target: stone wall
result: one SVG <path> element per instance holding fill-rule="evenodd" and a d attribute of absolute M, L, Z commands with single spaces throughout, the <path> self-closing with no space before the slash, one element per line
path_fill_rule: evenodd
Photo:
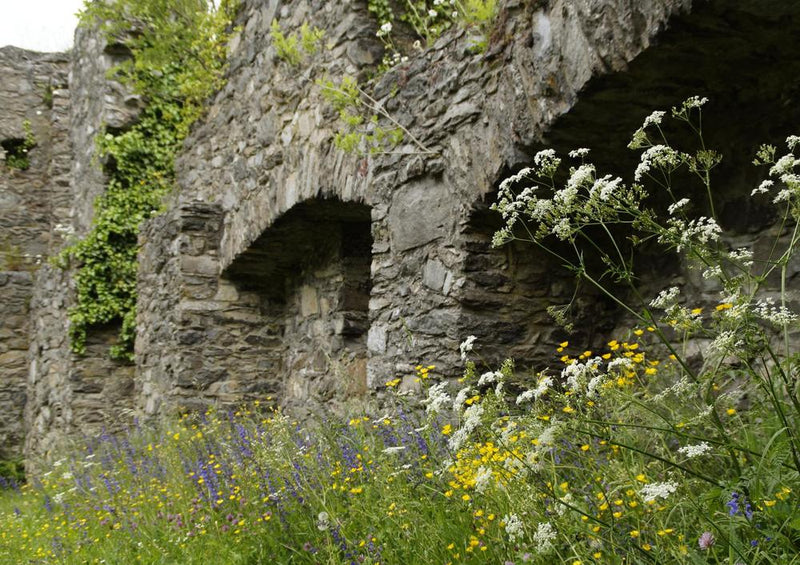
<path fill-rule="evenodd" d="M 31 344 L 26 416 L 28 455 L 52 453 L 68 435 L 122 425 L 135 413 L 149 419 L 210 405 L 231 406 L 246 400 L 271 398 L 299 414 L 340 407 L 348 401 L 370 402 L 383 382 L 398 376 L 411 388 L 413 364 L 435 364 L 448 377 L 460 372 L 458 345 L 469 334 L 478 335 L 481 356 L 491 364 L 512 355 L 521 367 L 539 367 L 552 360 L 553 346 L 568 336 L 550 322 L 545 309 L 572 301 L 574 280 L 560 265 L 521 243 L 493 250 L 489 242 L 499 220 L 487 209 L 502 178 L 526 165 L 545 144 L 565 151 L 581 145 L 597 148 L 593 159 L 608 172 L 630 176 L 637 158 L 624 150 L 628 137 L 655 105 L 666 108 L 693 93 L 712 97 L 708 126 L 720 130 L 718 146 L 743 164 L 759 139 L 784 137 L 798 122 L 793 79 L 800 70 L 793 54 L 797 9 L 776 0 L 758 2 L 667 0 L 503 0 L 485 52 L 475 52 L 476 30 L 452 30 L 428 48 L 369 81 L 384 53 L 364 0 L 245 0 L 238 20 L 242 30 L 230 43 L 229 84 L 210 101 L 207 116 L 195 125 L 177 162 L 178 187 L 164 213 L 142 229 L 135 368 L 109 361 L 106 348 L 115 328 L 99 328 L 90 338 L 88 356 L 78 358 L 69 353 L 67 310 L 74 301 L 70 274 L 46 266 L 36 273 L 31 302 Z M 102 163 L 95 158 L 93 138 L 106 127 L 124 129 L 135 117 L 141 102 L 106 79 L 105 70 L 129 54 L 122 46 L 107 46 L 90 30 L 78 30 L 69 91 L 54 89 L 54 108 L 70 108 L 71 163 L 69 196 L 46 217 L 84 234 L 91 222 L 93 199 L 103 191 Z M 331 143 L 339 122 L 316 81 L 355 75 L 369 92 L 410 133 L 391 154 L 346 155 Z M 726 227 L 734 229 L 732 244 L 748 246 L 763 255 L 774 217 L 746 197 L 756 179 L 726 161 L 720 170 L 727 189 L 721 206 Z M 576 299 L 576 331 L 569 339 L 593 349 L 627 321 L 602 297 L 582 289 Z M 679 283 L 701 303 L 715 300 L 715 290 L 670 256 L 644 256 L 643 290 Z M 274 17 L 287 33 L 308 22 L 325 30 L 325 48 L 294 67 L 278 58 L 268 30 Z M 35 252 L 41 233 L 23 236 L 24 219 L 5 227 Z M 0 292 L 25 293 L 24 275 L 1 279 Z M 67 152 L 45 160 L 62 187 Z M 20 344 L 13 332 L 0 333 L 0 356 Z M 28 195 L 0 176 L 0 195 Z M 781 62 L 764 70 L 764 52 Z M 54 250 L 57 240 L 44 238 L 43 252 Z M 67 126 L 63 110 L 51 123 Z M 0 389 L 0 403 L 15 395 Z"/>
<path fill-rule="evenodd" d="M 619 70 L 649 45 L 671 15 L 688 8 L 689 1 L 504 2 L 487 53 L 473 53 L 471 32 L 451 32 L 426 51 L 389 70 L 369 87 L 380 104 L 431 151 L 423 154 L 413 142 L 400 145 L 393 154 L 360 157 L 344 154 L 332 144 L 338 116 L 324 100 L 316 79 L 367 75 L 383 54 L 364 2 L 289 1 L 245 2 L 241 18 L 242 32 L 230 44 L 230 81 L 210 106 L 207 118 L 195 128 L 177 164 L 180 191 L 172 208 L 184 211 L 189 202 L 213 203 L 219 211 L 221 228 L 212 253 L 181 252 L 184 236 L 156 220 L 144 230 L 137 362 L 150 383 L 144 406 L 152 410 L 172 393 L 209 402 L 242 398 L 226 394 L 242 375 L 276 393 L 286 406 L 333 406 L 356 391 L 372 390 L 389 378 L 408 375 L 415 362 L 433 363 L 449 375 L 458 371 L 458 344 L 468 332 L 492 337 L 499 355 L 504 348 L 527 358 L 540 357 L 553 340 L 542 308 L 571 290 L 558 276 L 524 265 L 525 252 L 514 260 L 512 289 L 489 289 L 493 275 L 474 272 L 487 252 L 488 232 L 469 229 L 473 208 L 489 194 L 505 172 L 530 159 L 530 149 L 558 116 L 570 109 L 592 75 Z M 310 226 L 295 221 L 309 203 L 333 201 L 370 210 L 371 251 L 348 263 L 336 248 L 341 228 L 322 221 Z M 289 32 L 308 20 L 325 31 L 326 49 L 294 68 L 277 58 L 268 33 L 273 17 Z M 158 321 L 168 300 L 152 303 L 153 274 L 147 269 L 167 247 L 172 250 L 174 265 L 203 265 L 206 298 L 186 296 L 197 275 L 184 270 L 168 277 L 169 317 L 180 321 L 166 333 Z M 168 385 L 183 373 L 208 376 L 194 387 Z M 355 311 L 345 302 L 349 277 L 362 289 Z M 316 265 L 292 260 L 298 248 L 322 252 Z M 505 302 L 503 320 L 494 319 L 492 300 Z M 356 312 L 354 329 L 346 330 L 349 312 Z M 292 238 L 283 238 L 284 225 L 292 225 Z M 329 247 L 319 249 L 320 236 Z"/>
<path fill-rule="evenodd" d="M 25 450 L 29 468 L 33 466 L 37 457 L 50 455 L 63 446 L 66 438 L 82 434 L 92 434 L 119 429 L 133 420 L 134 366 L 109 359 L 109 347 L 114 341 L 119 327 L 96 328 L 89 333 L 85 355 L 76 356 L 70 350 L 68 310 L 76 303 L 72 268 L 63 270 L 47 265 L 36 272 L 31 307 L 30 361 L 27 386 L 28 403 L 25 409 L 26 437 Z M 123 47 L 106 44 L 93 29 L 80 28 L 76 31 L 75 46 L 70 57 L 69 90 L 63 97 L 68 110 L 63 119 L 70 151 L 62 161 L 67 206 L 59 223 L 68 237 L 80 237 L 90 228 L 95 198 L 103 193 L 106 184 L 101 163 L 96 154 L 95 137 L 107 127 L 123 129 L 135 120 L 139 109 L 139 98 L 128 94 L 118 83 L 108 80 L 106 73 L 109 68 L 130 55 Z M 59 238 L 50 250 L 54 254 L 64 243 Z"/>
<path fill-rule="evenodd" d="M 52 231 L 68 214 L 70 204 L 69 185 L 70 150 L 69 135 L 69 101 L 67 87 L 68 59 L 60 54 L 39 54 L 11 47 L 0 48 L 0 178 L 0 460 L 21 457 L 25 435 L 23 420 L 26 396 L 27 358 L 30 331 L 29 310 L 33 290 L 32 275 L 60 240 Z M 26 138 L 26 121 L 35 140 L 35 146 L 25 153 L 29 166 L 26 170 L 9 167 L 6 158 L 21 150 L 20 142 Z"/>
<path fill-rule="evenodd" d="M 32 286 L 30 273 L 22 271 L 12 272 L 0 272 L 0 318 L 3 322 L 0 332 L 0 461 L 21 457 L 25 436 L 22 416 L 26 401 L 26 387 L 28 338 L 29 324 L 29 304 Z"/>

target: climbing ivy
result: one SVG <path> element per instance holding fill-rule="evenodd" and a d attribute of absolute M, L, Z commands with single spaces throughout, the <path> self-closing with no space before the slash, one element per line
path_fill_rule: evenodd
<path fill-rule="evenodd" d="M 230 35 L 236 4 L 235 0 L 119 0 L 112 3 L 87 2 L 81 16 L 81 26 L 98 27 L 110 43 L 122 43 L 131 50 L 133 57 L 112 69 L 111 75 L 143 98 L 145 106 L 134 125 L 122 132 L 108 131 L 97 139 L 98 153 L 103 162 L 108 181 L 106 191 L 96 200 L 92 228 L 85 237 L 64 249 L 57 259 L 60 267 L 74 266 L 77 303 L 69 312 L 71 345 L 74 352 L 84 353 L 87 333 L 90 328 L 114 322 L 122 323 L 118 343 L 110 350 L 113 357 L 132 360 L 135 332 L 138 235 L 141 223 L 159 212 L 164 197 L 174 184 L 174 158 L 192 123 L 202 115 L 204 101 L 222 85 L 225 66 L 225 46 Z"/>
<path fill-rule="evenodd" d="M 25 136 L 23 139 L 16 139 L 6 140 L 0 143 L 5 153 L 5 164 L 8 169 L 27 170 L 30 166 L 29 151 L 35 147 L 37 143 L 32 130 L 32 126 L 30 120 L 24 120 L 22 125 Z"/>

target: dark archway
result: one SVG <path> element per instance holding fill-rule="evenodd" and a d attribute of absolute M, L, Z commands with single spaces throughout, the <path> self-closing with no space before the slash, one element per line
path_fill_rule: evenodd
<path fill-rule="evenodd" d="M 370 208 L 366 205 L 330 199 L 315 199 L 298 204 L 281 217 L 229 266 L 225 274 L 247 300 L 258 303 L 262 326 L 272 328 L 270 346 L 259 354 L 272 373 L 264 378 L 278 385 L 274 387 L 281 403 L 297 410 L 313 409 L 316 405 L 349 398 L 366 392 L 366 338 L 368 327 L 368 309 L 371 286 L 370 277 L 372 244 Z"/>

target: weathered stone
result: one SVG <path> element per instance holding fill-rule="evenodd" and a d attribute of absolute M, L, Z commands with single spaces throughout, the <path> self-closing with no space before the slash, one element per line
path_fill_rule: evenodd
<path fill-rule="evenodd" d="M 349 396 L 364 394 L 423 356 L 448 376 L 459 372 L 458 342 L 467 334 L 478 335 L 482 355 L 489 363 L 512 355 L 522 367 L 543 364 L 563 335 L 549 323 L 545 308 L 572 300 L 573 280 L 559 265 L 521 244 L 493 250 L 489 241 L 499 222 L 486 206 L 504 175 L 527 164 L 544 141 L 565 153 L 573 143 L 597 148 L 598 165 L 625 173 L 632 157 L 606 149 L 618 138 L 622 147 L 654 103 L 667 108 L 690 87 L 721 101 L 726 143 L 732 146 L 759 133 L 797 122 L 789 92 L 780 91 L 796 74 L 792 26 L 775 24 L 797 8 L 786 5 L 773 14 L 755 2 L 698 2 L 688 17 L 689 0 L 500 1 L 502 15 L 486 53 L 474 53 L 478 30 L 448 30 L 434 45 L 387 70 L 374 84 L 362 84 L 407 131 L 405 142 L 386 155 L 347 156 L 332 145 L 338 115 L 320 96 L 316 78 L 368 75 L 384 51 L 364 3 L 302 0 L 243 1 L 240 30 L 231 42 L 228 84 L 190 134 L 176 163 L 178 189 L 164 214 L 145 223 L 141 238 L 135 369 L 107 359 L 113 327 L 94 332 L 85 358 L 69 354 L 66 311 L 75 303 L 69 274 L 44 266 L 33 286 L 13 273 L 0 273 L 0 371 L 9 387 L 0 392 L 0 439 L 19 445 L 23 433 L 16 405 L 27 372 L 28 452 L 46 452 L 77 429 L 123 424 L 133 408 L 146 417 L 275 394 L 286 407 L 302 413 L 317 405 L 335 408 Z M 58 222 L 83 235 L 91 222 L 93 200 L 105 189 L 93 139 L 107 123 L 120 128 L 134 120 L 141 101 L 106 79 L 107 68 L 128 54 L 107 49 L 91 29 L 81 29 L 71 60 L 0 49 L 0 138 L 19 137 L 22 117 L 30 117 L 40 145 L 31 152 L 31 170 L 8 175 L 0 162 L 0 236 L 23 251 L 4 255 L 5 266 L 34 271 L 37 255 L 50 255 L 60 244 L 51 229 Z M 763 231 L 772 220 L 748 198 L 751 182 L 735 170 L 726 177 L 725 218 L 762 257 L 769 248 Z M 312 18 L 331 44 L 295 70 L 276 58 L 268 33 L 274 16 L 289 30 Z M 583 292 L 574 305 L 597 331 L 578 330 L 574 340 L 598 341 L 620 321 L 619 314 L 599 296 Z M 704 300 L 717 291 L 665 259 L 653 259 L 642 288 L 672 277 Z M 766 81 L 752 42 L 782 62 L 774 80 Z M 783 115 L 776 125 L 742 100 L 773 100 Z M 38 76 L 53 88 L 53 108 L 42 108 Z M 30 365 L 21 355 L 30 341 Z M 800 264 L 790 264 L 790 274 L 800 273 Z"/>

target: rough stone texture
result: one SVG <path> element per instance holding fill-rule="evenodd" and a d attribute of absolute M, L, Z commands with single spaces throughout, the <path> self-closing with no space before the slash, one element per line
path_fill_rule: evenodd
<path fill-rule="evenodd" d="M 323 403 L 329 407 L 355 391 L 366 391 L 397 375 L 409 374 L 409 365 L 423 360 L 452 375 L 458 368 L 458 342 L 468 333 L 484 334 L 497 349 L 533 361 L 554 336 L 543 309 L 571 291 L 564 274 L 551 274 L 542 261 L 527 266 L 525 250 L 509 261 L 490 258 L 487 229 L 472 230 L 474 209 L 507 171 L 530 158 L 529 149 L 558 116 L 570 109 L 591 76 L 622 69 L 648 45 L 670 16 L 688 7 L 689 1 L 505 2 L 486 54 L 470 54 L 471 36 L 463 32 L 448 34 L 423 53 L 390 70 L 371 86 L 376 99 L 435 154 L 421 154 L 411 142 L 399 147 L 396 154 L 360 158 L 343 154 L 331 144 L 338 118 L 322 97 L 316 79 L 360 75 L 382 56 L 374 25 L 362 2 L 291 1 L 245 2 L 241 35 L 232 41 L 229 83 L 212 103 L 207 118 L 196 127 L 177 163 L 180 190 L 174 205 L 179 215 L 198 202 L 212 202 L 219 212 L 219 234 L 209 232 L 202 245 L 187 246 L 189 234 L 165 228 L 161 219 L 147 227 L 143 240 L 137 362 L 147 390 L 139 405 L 152 414 L 166 402 L 180 409 L 193 394 L 204 402 L 240 400 L 246 391 L 275 392 L 283 404 L 299 409 Z M 325 30 L 328 49 L 294 68 L 276 58 L 269 36 L 269 26 L 274 17 L 289 31 L 309 18 Z M 336 248 L 348 211 L 360 208 L 370 211 L 371 250 L 348 263 Z M 154 274 L 147 269 L 166 248 L 172 251 L 170 275 L 159 280 L 171 290 L 154 292 Z M 326 213 L 327 222 L 302 222 L 306 209 L 330 201 L 339 202 Z M 347 304 L 348 286 L 361 288 L 356 309 Z M 185 372 L 199 378 L 193 386 L 179 376 Z M 196 252 L 213 240 L 212 252 Z M 163 319 L 176 321 L 165 333 Z M 253 390 L 242 382 L 261 383 Z"/>
<path fill-rule="evenodd" d="M 245 0 L 239 21 L 243 30 L 231 41 L 229 83 L 211 102 L 207 116 L 194 128 L 177 163 L 179 187 L 163 215 L 145 224 L 141 238 L 136 369 L 109 362 L 105 350 L 112 328 L 97 330 L 85 359 L 68 353 L 66 312 L 73 301 L 69 274 L 46 267 L 37 272 L 32 303 L 32 334 L 26 415 L 28 455 L 48 454 L 69 434 L 124 423 L 133 410 L 149 419 L 179 411 L 271 397 L 298 413 L 335 408 L 350 397 L 366 403 L 385 380 L 410 374 L 410 364 L 433 363 L 447 376 L 459 372 L 458 343 L 474 333 L 482 357 L 492 364 L 510 355 L 523 367 L 538 367 L 552 359 L 552 345 L 568 337 L 552 325 L 544 309 L 571 301 L 574 284 L 568 272 L 523 244 L 492 250 L 489 240 L 499 221 L 488 209 L 499 181 L 527 163 L 542 145 L 597 147 L 595 161 L 610 172 L 631 175 L 631 156 L 621 149 L 653 105 L 668 107 L 691 93 L 712 96 L 708 130 L 720 129 L 719 147 L 743 164 L 760 138 L 784 137 L 799 120 L 794 79 L 800 71 L 794 52 L 798 12 L 795 2 L 716 0 L 691 4 L 690 0 L 504 0 L 485 53 L 474 53 L 475 31 L 454 31 L 366 85 L 377 101 L 433 153 L 407 142 L 390 155 L 347 156 L 332 145 L 338 117 L 323 98 L 316 80 L 350 75 L 365 80 L 383 55 L 365 1 Z M 70 223 L 80 235 L 90 225 L 92 200 L 103 191 L 103 175 L 94 158 L 93 138 L 104 125 L 123 129 L 135 116 L 140 101 L 105 80 L 105 69 L 128 53 L 118 46 L 106 46 L 87 29 L 78 32 L 70 83 L 72 163 Z M 756 181 L 740 168 L 724 166 L 723 220 L 734 232 L 730 244 L 752 246 L 757 256 L 765 254 L 773 217 L 745 197 Z M 277 58 L 268 31 L 274 17 L 289 32 L 306 21 L 325 29 L 328 48 L 293 68 Z M 701 304 L 716 300 L 715 289 L 672 258 L 642 256 L 644 293 L 678 283 Z M 594 348 L 626 320 L 600 297 L 584 291 L 577 297 L 577 331 L 570 340 Z M 0 287 L 23 292 L 21 280 Z M 790 266 L 791 277 L 800 276 L 800 264 Z"/>
<path fill-rule="evenodd" d="M 27 171 L 7 168 L 4 149 L 0 149 L 0 460 L 21 457 L 24 440 L 23 412 L 26 398 L 27 353 L 29 340 L 29 309 L 32 291 L 32 273 L 58 243 L 59 237 L 53 234 L 53 227 L 68 215 L 70 203 L 69 188 L 70 147 L 69 140 L 69 102 L 67 86 L 68 59 L 64 55 L 35 53 L 11 47 L 0 48 L 0 144 L 11 149 L 15 140 L 25 139 L 24 121 L 29 121 L 37 144 L 27 154 L 30 165 Z"/>
<path fill-rule="evenodd" d="M 29 272 L 1 272 L 0 277 L 0 317 L 3 321 L 0 331 L 0 461 L 21 457 L 25 434 L 23 423 L 23 412 L 26 401 L 26 388 L 29 302 L 31 293 L 31 277 Z"/>
<path fill-rule="evenodd" d="M 24 139 L 26 135 L 23 126 L 25 120 L 30 122 L 36 145 L 28 154 L 31 167 L 23 171 L 6 167 L 4 152 L 0 157 L 0 208 L 3 212 L 0 216 L 0 270 L 34 270 L 37 263 L 51 252 L 52 226 L 67 216 L 70 204 L 68 185 L 71 156 L 69 142 L 69 104 L 67 86 L 68 59 L 64 55 L 39 54 L 12 47 L 0 49 L 0 118 L 0 144 Z"/>
<path fill-rule="evenodd" d="M 71 271 L 45 266 L 36 273 L 31 308 L 30 360 L 27 383 L 28 404 L 25 409 L 26 436 L 25 451 L 29 468 L 33 468 L 38 457 L 50 455 L 62 447 L 66 437 L 120 429 L 133 419 L 134 366 L 110 360 L 108 350 L 118 332 L 118 327 L 97 328 L 89 333 L 85 355 L 72 355 L 68 337 L 68 310 L 76 303 Z M 68 110 L 63 119 L 70 151 L 62 162 L 66 180 L 67 207 L 58 222 L 78 238 L 89 230 L 95 198 L 103 192 L 105 183 L 102 166 L 96 156 L 95 137 L 105 127 L 124 128 L 136 118 L 139 99 L 127 95 L 120 85 L 107 79 L 106 72 L 110 67 L 129 55 L 122 47 L 106 45 L 92 29 L 78 29 L 70 63 L 69 90 L 63 97 Z M 62 242 L 59 238 L 50 251 L 56 252 Z"/>

